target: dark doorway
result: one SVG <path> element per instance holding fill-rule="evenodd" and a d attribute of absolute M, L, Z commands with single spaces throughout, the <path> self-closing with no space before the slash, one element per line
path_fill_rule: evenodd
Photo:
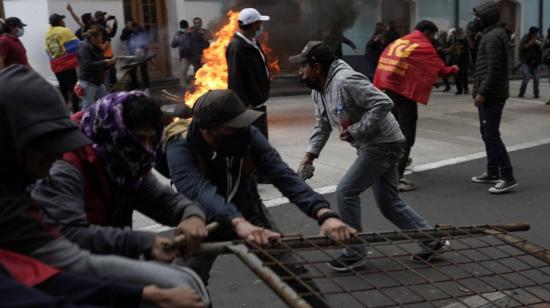
<path fill-rule="evenodd" d="M 131 18 L 148 31 L 150 36 L 150 41 L 149 50 L 150 54 L 155 54 L 156 56 L 152 61 L 152 65 L 148 66 L 151 77 L 167 77 L 171 74 L 168 50 L 167 23 L 165 0 L 123 0 L 125 20 Z"/>

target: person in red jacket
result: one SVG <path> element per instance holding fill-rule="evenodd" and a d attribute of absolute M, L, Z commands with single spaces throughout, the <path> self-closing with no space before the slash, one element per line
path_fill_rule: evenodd
<path fill-rule="evenodd" d="M 33 197 L 43 208 L 47 208 L 50 216 L 46 221 L 63 225 L 61 231 L 69 239 L 83 248 L 99 254 L 114 254 L 134 258 L 141 256 L 163 262 L 172 262 L 178 253 L 174 250 L 167 251 L 162 247 L 171 240 L 152 232 L 131 230 L 133 210 L 137 210 L 164 225 L 175 226 L 177 234 L 185 234 L 188 241 L 186 253 L 190 253 L 207 235 L 204 214 L 198 204 L 175 192 L 168 185 L 162 185 L 152 171 L 159 156 L 159 144 L 162 132 L 161 110 L 156 102 L 141 91 L 113 93 L 105 97 L 84 111 L 73 116 L 79 122 L 81 131 L 92 140 L 95 144 L 64 154 L 61 160 L 55 163 L 50 171 L 50 176 L 36 185 L 32 193 Z"/>
<path fill-rule="evenodd" d="M 396 40 L 383 51 L 375 74 L 374 85 L 378 88 L 385 91 L 395 104 L 392 111 L 398 122 L 401 130 L 406 139 L 407 145 L 405 155 L 400 159 L 398 167 L 399 177 L 399 191 L 408 191 L 417 189 L 416 185 L 403 177 L 416 136 L 416 130 L 418 115 L 418 109 L 417 102 L 426 105 L 436 79 L 440 76 L 445 76 L 457 73 L 459 69 L 456 65 L 448 66 L 442 61 L 433 45 L 434 37 L 438 30 L 437 26 L 429 20 L 423 20 L 418 23 L 413 32 Z"/>

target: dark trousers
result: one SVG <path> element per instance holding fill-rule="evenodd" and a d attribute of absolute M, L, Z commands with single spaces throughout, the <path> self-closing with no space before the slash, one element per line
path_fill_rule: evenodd
<path fill-rule="evenodd" d="M 501 117 L 505 102 L 487 102 L 487 101 L 478 107 L 479 118 L 480 122 L 480 130 L 482 138 L 484 142 L 487 156 L 487 173 L 491 176 L 498 176 L 502 179 L 508 181 L 514 180 L 513 169 L 506 148 L 501 139 L 499 128 L 500 128 Z"/>
<path fill-rule="evenodd" d="M 111 307 L 139 307 L 142 295 L 142 287 L 123 284 L 112 280 L 91 278 L 84 276 L 76 275 L 68 273 L 59 273 L 33 288 L 27 287 L 20 284 L 3 272 L 0 275 L 0 294 L 2 294 L 2 304 L 0 306 L 17 307 Z"/>
<path fill-rule="evenodd" d="M 76 69 L 72 69 L 57 73 L 55 75 L 58 81 L 60 91 L 67 105 L 71 102 L 73 114 L 74 113 L 78 112 L 80 109 L 80 102 L 79 97 L 75 95 L 73 91 L 74 87 L 78 80 Z"/>
<path fill-rule="evenodd" d="M 117 74 L 116 67 L 115 65 L 111 65 L 107 70 L 105 73 L 105 81 L 104 83 L 106 87 L 110 90 L 117 82 Z"/>
<path fill-rule="evenodd" d="M 138 68 L 140 70 L 143 86 L 143 88 L 150 88 L 150 84 L 148 72 L 148 67 L 147 62 L 144 62 L 129 71 L 129 75 L 131 80 L 132 86 L 131 84 L 132 89 L 139 89 L 139 84 L 137 76 L 137 72 Z"/>
<path fill-rule="evenodd" d="M 410 155 L 411 150 L 415 142 L 417 121 L 418 117 L 418 109 L 417 102 L 394 92 L 389 90 L 385 93 L 394 101 L 394 105 L 392 112 L 395 117 L 406 140 L 405 152 L 399 161 L 398 168 L 399 177 L 402 178 L 405 171 L 406 165 Z"/>
<path fill-rule="evenodd" d="M 458 65 L 459 67 L 459 72 L 454 76 L 456 88 L 457 88 L 457 93 L 464 93 L 469 91 L 468 80 L 468 64 L 466 63 L 462 63 Z"/>
<path fill-rule="evenodd" d="M 451 88 L 448 77 L 447 76 L 443 76 L 445 77 L 442 77 L 442 80 L 445 86 L 445 90 L 450 90 Z"/>
<path fill-rule="evenodd" d="M 315 282 L 310 278 L 309 271 L 289 252 L 271 254 L 288 268 L 292 273 L 298 277 L 311 288 L 314 290 L 320 290 Z M 265 206 L 260 200 L 253 213 L 247 212 L 244 217 L 251 223 L 258 226 L 278 232 L 279 230 Z M 196 257 L 192 257 L 184 264 L 194 270 L 203 280 L 206 286 L 208 283 L 209 273 L 213 264 L 218 255 L 201 255 Z M 238 238 L 231 226 L 223 225 L 216 230 L 208 235 L 207 241 L 225 241 L 234 240 Z M 281 277 L 289 277 L 289 273 L 285 270 L 263 255 L 257 256 L 264 261 L 271 270 Z M 296 293 L 301 294 L 309 293 L 308 289 L 295 279 L 290 278 L 284 280 Z M 309 295 L 303 295 L 304 300 L 308 302 L 313 307 L 328 307 L 315 296 Z"/>
<path fill-rule="evenodd" d="M 69 299 L 72 303 L 118 307 L 137 307 L 140 305 L 142 293 L 142 287 L 132 285 L 108 279 L 93 278 L 69 273 L 60 273 L 42 283 L 37 287 L 52 296 L 63 296 Z"/>
<path fill-rule="evenodd" d="M 539 95 L 539 65 L 527 64 L 523 63 L 525 64 L 522 64 L 523 76 L 522 83 L 520 87 L 520 88 L 519 96 L 524 96 L 529 81 L 532 76 L 533 80 L 533 92 L 534 96 L 538 97 Z"/>
<path fill-rule="evenodd" d="M 258 111 L 263 112 L 263 115 L 256 119 L 252 124 L 253 125 L 259 129 L 261 133 L 265 136 L 266 139 L 268 139 L 268 127 L 267 112 L 267 108 L 264 104 L 264 106 L 254 108 L 254 110 Z"/>

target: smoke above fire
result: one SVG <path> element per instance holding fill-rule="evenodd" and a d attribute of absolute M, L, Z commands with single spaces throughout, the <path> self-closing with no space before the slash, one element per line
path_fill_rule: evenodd
<path fill-rule="evenodd" d="M 353 26 L 359 14 L 362 1 L 358 0 L 228 0 L 222 9 L 225 13 L 230 10 L 237 11 L 247 7 L 252 7 L 258 10 L 261 14 L 270 16 L 271 20 L 264 24 L 264 28 L 269 34 L 270 46 L 273 50 L 273 54 L 281 60 L 281 68 L 294 70 L 295 66 L 288 63 L 288 57 L 302 50 L 306 43 L 311 40 L 323 40 L 330 44 L 331 40 L 338 40 L 342 33 Z M 224 23 L 220 20 L 219 24 Z"/>

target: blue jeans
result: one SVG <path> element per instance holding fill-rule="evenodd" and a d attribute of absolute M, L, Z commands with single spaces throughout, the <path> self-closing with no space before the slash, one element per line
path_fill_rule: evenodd
<path fill-rule="evenodd" d="M 431 227 L 426 221 L 399 196 L 398 183 L 399 179 L 397 165 L 400 158 L 405 154 L 405 144 L 379 144 L 377 145 L 370 145 L 365 148 L 358 150 L 358 156 L 339 183 L 336 193 L 339 212 L 343 221 L 360 232 L 362 231 L 361 218 L 361 205 L 360 194 L 372 186 L 374 195 L 377 205 L 383 216 L 400 229 L 426 229 Z M 366 249 L 362 247 L 353 247 L 353 251 L 347 250 L 342 251 L 344 255 L 360 254 L 366 256 Z"/>
<path fill-rule="evenodd" d="M 491 176 L 497 176 L 506 181 L 514 181 L 513 170 L 506 148 L 501 139 L 499 130 L 503 108 L 504 108 L 505 102 L 487 102 L 487 101 L 478 107 L 479 118 L 480 122 L 480 132 L 485 145 L 487 157 L 487 174 Z"/>
<path fill-rule="evenodd" d="M 531 75 L 533 79 L 533 92 L 534 96 L 538 97 L 539 95 L 539 67 L 538 65 L 526 64 L 522 64 L 523 78 L 521 86 L 519 95 L 522 96 L 525 94 L 528 83 L 530 79 Z"/>
<path fill-rule="evenodd" d="M 85 90 L 85 94 L 83 98 L 82 105 L 83 103 L 82 109 L 86 108 L 94 103 L 100 98 L 107 95 L 108 93 L 104 84 L 99 85 L 99 86 L 89 82 L 83 81 L 81 79 L 80 84 Z"/>

